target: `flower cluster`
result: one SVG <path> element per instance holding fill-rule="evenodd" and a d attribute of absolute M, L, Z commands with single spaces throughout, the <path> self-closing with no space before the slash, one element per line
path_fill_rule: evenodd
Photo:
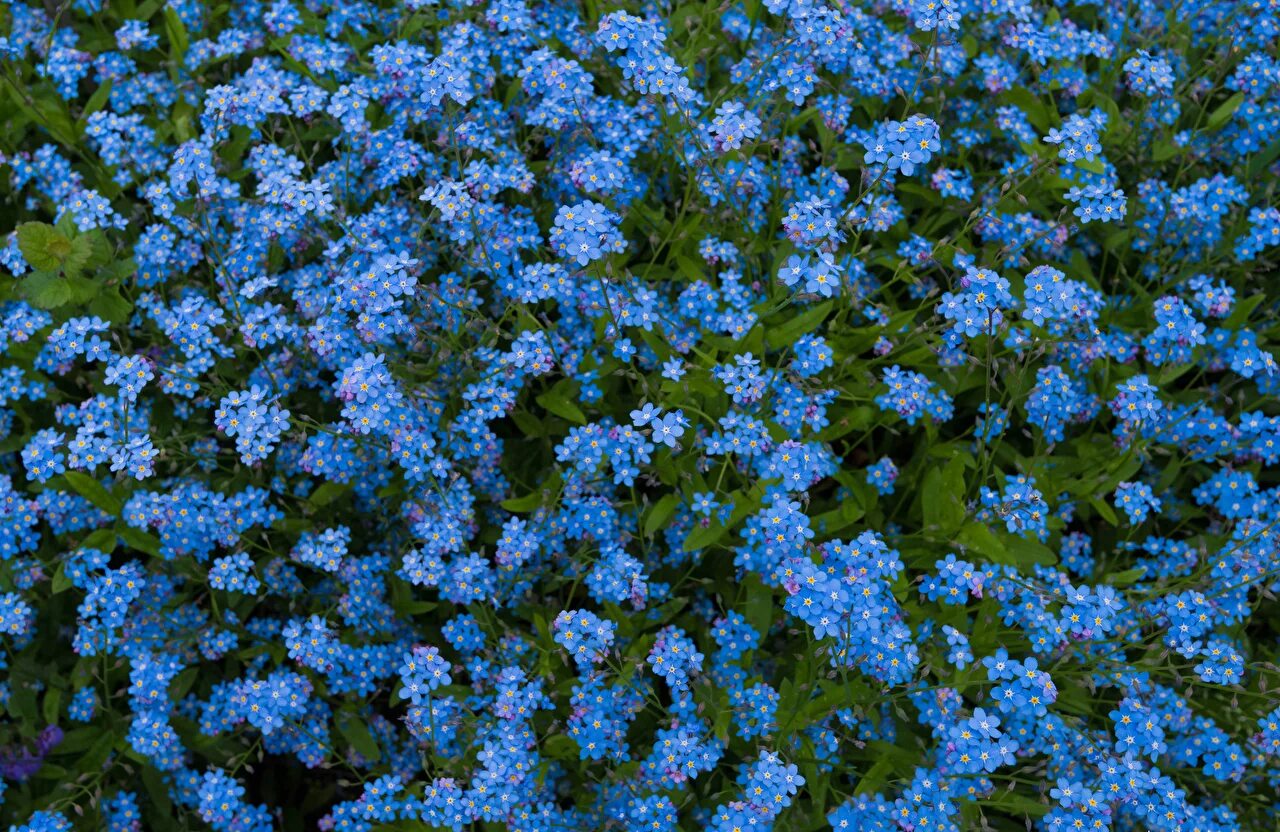
<path fill-rule="evenodd" d="M 1242 832 L 1277 828 L 1280 760 L 1280 426 L 1276 271 L 1280 266 L 1280 64 L 1274 8 L 1214 0 L 1167 8 L 1121 0 L 945 0 L 594 4 L 538 0 L 11 2 L 0 17 L 6 107 L 0 158 L 0 654 L 0 827 L 19 832 L 83 830 L 653 832 L 1072 830 Z"/>

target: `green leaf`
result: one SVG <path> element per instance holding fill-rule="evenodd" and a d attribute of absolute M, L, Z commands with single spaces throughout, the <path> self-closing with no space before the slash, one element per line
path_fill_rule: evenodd
<path fill-rule="evenodd" d="M 991 529 L 984 524 L 975 522 L 966 524 L 957 537 L 957 541 L 975 553 L 996 564 L 1011 565 L 1015 562 L 1007 548 Z"/>
<path fill-rule="evenodd" d="M 652 506 L 644 522 L 643 531 L 645 536 L 651 536 L 667 522 L 679 504 L 679 497 L 675 494 L 665 494 L 657 503 Z"/>
<path fill-rule="evenodd" d="M 17 243 L 24 258 L 36 271 L 51 271 L 60 267 L 71 251 L 72 241 L 49 224 L 37 222 L 28 222 L 17 227 Z"/>
<path fill-rule="evenodd" d="M 94 237 L 90 235 L 83 235 L 70 240 L 70 248 L 61 265 L 64 274 L 70 277 L 79 276 L 94 255 Z"/>
<path fill-rule="evenodd" d="M 113 517 L 119 516 L 122 506 L 122 502 L 111 494 L 99 481 L 88 475 L 77 471 L 68 471 L 62 476 L 72 488 L 91 503 Z"/>
<path fill-rule="evenodd" d="M 1078 158 L 1071 163 L 1075 166 L 1080 169 L 1098 174 L 1105 174 L 1106 170 L 1104 165 L 1101 159 L 1096 159 L 1090 160 L 1083 158 Z"/>
<path fill-rule="evenodd" d="M 339 730 L 343 737 L 347 739 L 355 750 L 363 756 L 371 760 L 378 760 L 381 756 L 381 750 L 376 740 L 363 720 L 349 716 L 345 718 L 339 718 L 337 722 Z"/>
<path fill-rule="evenodd" d="M 170 56 L 176 65 L 181 66 L 189 45 L 189 38 L 186 27 L 174 9 L 170 7 L 164 9 L 165 26 L 167 39 L 170 49 Z"/>
<path fill-rule="evenodd" d="M 522 497 L 508 499 L 501 502 L 500 506 L 508 511 L 519 513 L 530 512 L 537 508 L 541 505 L 543 495 L 541 491 L 534 491 Z"/>
<path fill-rule="evenodd" d="M 1230 329 L 1235 329 L 1245 324 L 1254 310 L 1265 300 L 1265 294 L 1257 293 L 1244 300 L 1237 302 L 1223 327 Z"/>
<path fill-rule="evenodd" d="M 172 817 L 173 809 L 172 801 L 169 795 L 169 790 L 160 771 L 150 765 L 142 765 L 140 775 L 150 800 L 161 817 L 167 818 Z"/>
<path fill-rule="evenodd" d="M 325 482 L 314 490 L 308 500 L 314 507 L 321 508 L 332 503 L 347 493 L 352 489 L 352 485 L 348 483 Z"/>
<path fill-rule="evenodd" d="M 675 258 L 678 267 L 681 274 L 693 281 L 701 280 L 704 277 L 706 269 L 690 258 L 683 255 L 679 255 Z"/>
<path fill-rule="evenodd" d="M 767 635 L 773 621 L 773 613 L 774 601 L 772 589 L 754 577 L 747 580 L 747 597 L 743 614 L 746 621 L 761 638 Z"/>
<path fill-rule="evenodd" d="M 1243 92 L 1237 92 L 1213 111 L 1206 122 L 1205 131 L 1213 131 L 1225 124 L 1239 108 L 1246 98 Z"/>
<path fill-rule="evenodd" d="M 1275 161 L 1280 155 L 1280 138 L 1278 138 L 1256 155 L 1249 159 L 1247 166 L 1247 174 L 1250 179 L 1257 177 Z"/>
<path fill-rule="evenodd" d="M 133 304 L 121 295 L 117 287 L 101 292 L 88 304 L 88 312 L 111 323 L 121 324 L 127 321 L 133 309 Z"/>
<path fill-rule="evenodd" d="M 824 321 L 834 306 L 834 300 L 828 300 L 809 309 L 801 314 L 791 318 L 781 325 L 776 327 L 770 327 L 766 332 L 766 342 L 773 347 L 780 347 L 793 344 L 797 338 L 814 330 Z"/>
<path fill-rule="evenodd" d="M 880 757 L 860 779 L 854 793 L 856 795 L 861 795 L 881 790 L 886 782 L 888 774 L 893 770 L 893 758 L 885 757 Z"/>
<path fill-rule="evenodd" d="M 115 528 L 104 528 L 96 530 L 84 538 L 79 545 L 83 548 L 97 549 L 109 555 L 116 547 L 118 538 Z"/>
<path fill-rule="evenodd" d="M 1112 507 L 1103 500 L 1095 496 L 1089 497 L 1089 503 L 1108 524 L 1112 526 L 1118 526 L 1119 522 L 1118 517 Z"/>
<path fill-rule="evenodd" d="M 73 294 L 70 283 L 64 278 L 53 272 L 35 272 L 23 279 L 20 285 L 23 296 L 33 305 L 42 309 L 54 309 L 64 305 L 72 300 Z"/>
<path fill-rule="evenodd" d="M 695 552 L 706 548 L 714 544 L 722 538 L 727 530 L 724 526 L 714 522 L 707 526 L 697 525 L 685 538 L 682 547 L 685 552 Z"/>
<path fill-rule="evenodd" d="M 587 420 L 582 411 L 572 402 L 567 397 L 558 386 L 536 397 L 537 403 L 553 414 L 580 425 L 585 425 Z"/>
<path fill-rule="evenodd" d="M 924 525 L 935 527 L 944 533 L 948 533 L 958 528 L 963 523 L 966 513 L 964 502 L 964 458 L 957 455 L 952 457 L 943 469 L 933 468 L 925 476 L 921 498 L 922 502 Z"/>
<path fill-rule="evenodd" d="M 538 419 L 522 409 L 516 409 L 510 415 L 523 435 L 527 438 L 535 438 L 543 436 L 546 432 L 543 425 Z"/>
<path fill-rule="evenodd" d="M 1058 561 L 1054 552 L 1040 542 L 1017 536 L 1010 536 L 1005 544 L 1011 555 L 1013 564 L 1021 568 L 1025 568 L 1034 565 L 1053 565 Z"/>
<path fill-rule="evenodd" d="M 996 792 L 992 797 L 980 800 L 979 804 L 1000 809 L 1010 814 L 1039 817 L 1049 813 L 1049 806 L 1017 792 L 1002 789 Z"/>
<path fill-rule="evenodd" d="M 109 99 L 113 83 L 111 78 L 106 78 L 99 86 L 87 101 L 81 113 L 79 125 L 82 129 L 90 116 L 99 111 L 105 106 Z"/>
<path fill-rule="evenodd" d="M 1144 578 L 1147 573 L 1147 568 L 1144 566 L 1127 570 L 1109 575 L 1106 579 L 1106 583 L 1111 586 L 1128 586 Z"/>
<path fill-rule="evenodd" d="M 57 687 L 52 687 L 45 695 L 42 704 L 42 714 L 46 722 L 53 725 L 57 725 L 61 711 L 62 689 Z"/>
<path fill-rule="evenodd" d="M 161 556 L 161 542 L 152 535 L 129 526 L 122 524 L 118 524 L 116 530 L 120 538 L 124 540 L 127 545 L 135 549 L 157 557 Z"/>

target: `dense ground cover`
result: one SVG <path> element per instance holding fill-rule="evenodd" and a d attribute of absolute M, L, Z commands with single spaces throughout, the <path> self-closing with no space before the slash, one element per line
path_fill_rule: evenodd
<path fill-rule="evenodd" d="M 1274 830 L 1280 822 L 1280 604 L 1280 376 L 1275 363 L 1280 20 L 1266 3 L 986 0 L 598 4 L 561 2 L 53 0 L 0 6 L 0 377 L 0 768 L 3 821 L 30 832 L 72 829 L 593 831 Z"/>

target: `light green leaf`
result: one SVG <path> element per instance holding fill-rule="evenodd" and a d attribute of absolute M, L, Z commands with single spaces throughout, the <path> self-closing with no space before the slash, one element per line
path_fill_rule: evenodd
<path fill-rule="evenodd" d="M 36 271 L 51 271 L 60 267 L 72 251 L 72 241 L 49 224 L 37 222 L 27 222 L 17 227 L 17 243 L 24 258 Z"/>

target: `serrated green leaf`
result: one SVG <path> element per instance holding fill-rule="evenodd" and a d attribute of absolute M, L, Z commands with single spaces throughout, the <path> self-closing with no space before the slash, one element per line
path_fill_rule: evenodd
<path fill-rule="evenodd" d="M 72 300 L 72 288 L 66 279 L 55 273 L 49 272 L 36 272 L 23 279 L 20 285 L 23 296 L 33 305 L 42 309 L 53 309 L 63 306 Z"/>
<path fill-rule="evenodd" d="M 72 241 L 49 224 L 38 222 L 28 222 L 19 225 L 16 231 L 19 250 L 28 264 L 37 271 L 51 271 L 60 267 L 71 251 Z"/>
<path fill-rule="evenodd" d="M 62 262 L 61 267 L 64 274 L 69 277 L 79 276 L 91 259 L 94 249 L 93 237 L 88 235 L 76 237 L 70 241 L 70 248 Z"/>

